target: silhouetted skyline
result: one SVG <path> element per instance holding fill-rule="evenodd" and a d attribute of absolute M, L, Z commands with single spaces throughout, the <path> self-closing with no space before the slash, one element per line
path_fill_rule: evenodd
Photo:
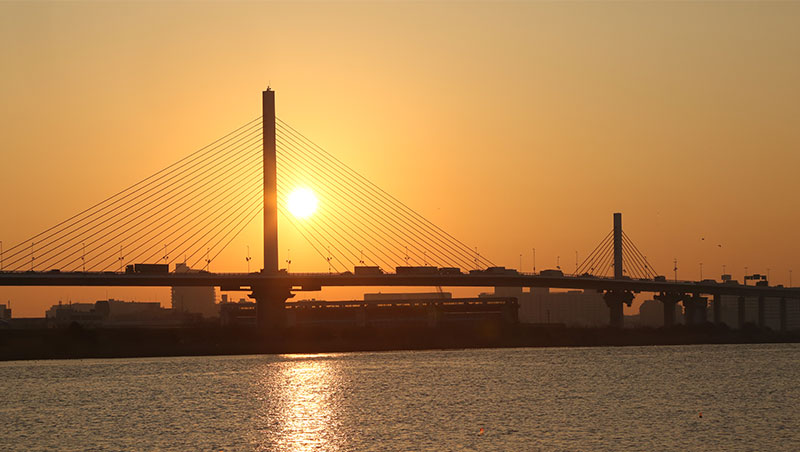
<path fill-rule="evenodd" d="M 0 87 L 6 106 L 0 114 L 5 174 L 0 184 L 4 200 L 0 239 L 6 247 L 71 215 L 184 156 L 261 111 L 257 95 L 268 83 L 280 91 L 278 114 L 342 160 L 499 264 L 531 269 L 534 247 L 538 267 L 571 266 L 572 255 L 586 256 L 607 231 L 610 212 L 624 211 L 627 229 L 655 267 L 668 274 L 676 257 L 681 278 L 691 279 L 724 273 L 771 272 L 771 281 L 786 284 L 800 252 L 794 231 L 799 215 L 796 210 L 799 131 L 793 125 L 799 115 L 798 60 L 800 6 L 793 4 L 674 4 L 602 5 L 572 4 L 488 4 L 316 5 L 12 4 L 0 4 L 0 33 L 9 45 Z M 15 314 L 35 315 L 59 299 L 138 298 L 131 289 L 0 289 L 0 298 L 15 301 Z M 294 270 L 325 271 L 326 265 L 285 222 L 280 224 L 279 263 L 291 259 Z M 217 269 L 245 271 L 248 244 L 254 267 L 260 267 L 261 224 L 253 224 L 218 258 Z M 142 289 L 139 299 L 168 300 L 167 289 Z"/>

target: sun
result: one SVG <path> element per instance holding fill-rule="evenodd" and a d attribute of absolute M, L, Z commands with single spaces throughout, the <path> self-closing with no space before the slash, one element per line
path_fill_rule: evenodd
<path fill-rule="evenodd" d="M 302 187 L 304 188 L 297 188 L 290 193 L 287 200 L 287 207 L 290 213 L 294 216 L 301 219 L 307 219 L 317 210 L 318 204 L 318 200 L 314 193 L 311 189 Z"/>

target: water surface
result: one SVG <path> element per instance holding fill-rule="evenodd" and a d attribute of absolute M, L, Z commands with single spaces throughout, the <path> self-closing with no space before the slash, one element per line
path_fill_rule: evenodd
<path fill-rule="evenodd" d="M 608 450 L 798 450 L 800 418 L 800 345 L 720 345 L 602 348 L 501 349 L 330 354 L 0 362 L 0 435 L 0 449 L 15 451 L 40 450 L 267 450 L 290 451 L 323 450 Z"/>

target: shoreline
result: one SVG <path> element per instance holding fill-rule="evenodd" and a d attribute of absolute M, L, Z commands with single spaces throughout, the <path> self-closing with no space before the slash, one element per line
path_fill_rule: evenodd
<path fill-rule="evenodd" d="M 563 326 L 478 324 L 474 325 L 454 325 L 436 328 L 412 326 L 372 327 L 297 327 L 264 333 L 252 328 L 191 327 L 179 328 L 106 328 L 87 329 L 77 326 L 54 329 L 0 330 L 0 361 L 25 360 L 200 356 L 268 354 L 362 352 L 377 351 L 498 348 L 522 348 L 672 345 L 780 343 L 800 343 L 800 331 L 778 332 L 749 325 L 740 330 L 709 324 L 691 327 L 614 329 L 610 328 L 580 328 Z"/>

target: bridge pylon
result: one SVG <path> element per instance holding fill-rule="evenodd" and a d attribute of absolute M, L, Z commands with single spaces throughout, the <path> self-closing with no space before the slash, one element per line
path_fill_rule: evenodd
<path fill-rule="evenodd" d="M 263 218 L 264 274 L 275 274 L 279 273 L 278 252 L 278 212 L 277 189 L 277 154 L 275 92 L 268 87 L 262 94 L 262 129 L 263 139 L 262 143 L 263 177 Z M 284 327 L 286 322 L 285 301 L 293 296 L 290 291 L 291 287 L 281 287 L 268 284 L 253 286 L 251 296 L 256 302 L 256 312 L 257 326 L 262 330 Z"/>
<path fill-rule="evenodd" d="M 269 88 L 262 93 L 262 111 L 263 117 L 262 121 L 263 135 L 263 224 L 264 266 L 264 273 L 277 273 L 279 269 L 278 256 L 278 219 L 277 186 L 276 112 L 275 105 L 275 92 Z"/>
<path fill-rule="evenodd" d="M 622 213 L 613 213 L 613 263 L 614 279 L 622 279 L 624 274 L 623 269 L 623 242 L 622 219 Z"/>

